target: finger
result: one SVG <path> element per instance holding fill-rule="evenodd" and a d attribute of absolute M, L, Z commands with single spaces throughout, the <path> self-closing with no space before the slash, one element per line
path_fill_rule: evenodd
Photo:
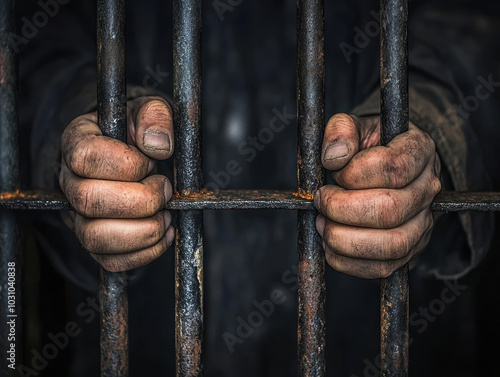
<path fill-rule="evenodd" d="M 346 190 L 338 186 L 332 185 L 323 186 L 316 192 L 314 202 L 318 211 L 332 221 L 347 225 L 385 229 L 392 228 L 402 225 L 422 210 L 429 207 L 433 199 L 441 189 L 440 179 L 434 175 L 434 169 L 426 169 L 420 177 L 404 189 L 382 189 Z"/>
<path fill-rule="evenodd" d="M 341 113 L 333 116 L 326 125 L 322 147 L 322 162 L 324 167 L 329 170 L 337 170 L 343 168 L 358 151 L 359 147 L 359 131 L 354 118 L 346 114 Z"/>
<path fill-rule="evenodd" d="M 63 133 L 61 139 L 61 147 L 63 160 L 71 171 L 78 176 L 86 178 L 127 181 L 140 181 L 153 169 L 154 161 L 149 158 L 139 151 L 136 147 L 128 145 L 118 140 L 104 136 L 98 126 L 95 113 L 81 116 L 72 121 Z"/>
<path fill-rule="evenodd" d="M 83 247 L 91 253 L 102 254 L 116 254 L 127 253 L 137 251 L 151 247 L 158 243 L 165 235 L 171 221 L 171 216 L 169 212 L 165 211 L 161 211 L 151 217 L 139 219 L 90 219 L 77 215 L 75 222 L 75 232 Z"/>
<path fill-rule="evenodd" d="M 91 256 L 105 269 L 111 272 L 118 272 L 127 271 L 132 269 L 141 267 L 150 263 L 159 257 L 167 250 L 174 240 L 175 232 L 173 227 L 169 227 L 165 236 L 158 243 L 151 247 L 138 251 L 126 254 L 112 255 L 99 254 L 91 253 Z"/>
<path fill-rule="evenodd" d="M 169 200 L 172 194 L 172 186 L 166 177 L 159 175 L 152 175 L 139 182 L 125 182 L 84 179 L 73 174 L 66 166 L 62 163 L 60 178 L 60 185 L 68 200 L 74 208 L 81 216 L 93 218 L 140 218 L 153 216 L 157 212 L 165 207 L 165 203 Z"/>
<path fill-rule="evenodd" d="M 381 260 L 398 260 L 406 257 L 414 248 L 418 244 L 422 237 L 428 230 L 432 228 L 433 221 L 432 216 L 429 210 L 425 209 L 400 227 L 385 230 L 370 228 L 354 227 L 333 222 L 323 217 L 323 225 L 321 229 L 321 220 L 318 220 L 319 225 L 318 230 L 324 241 L 331 251 L 338 255 L 356 259 Z"/>
<path fill-rule="evenodd" d="M 342 187 L 349 189 L 388 188 L 403 188 L 420 176 L 432 158 L 436 155 L 434 142 L 426 133 L 411 125 L 409 131 L 397 136 L 386 146 L 378 146 L 363 150 L 356 154 L 342 170 L 334 172 L 335 182 Z"/>
<path fill-rule="evenodd" d="M 417 255 L 425 246 L 429 241 L 431 235 L 431 231 L 427 230 L 412 252 L 405 257 L 397 260 L 382 261 L 376 260 L 355 259 L 336 254 L 325 244 L 323 245 L 325 252 L 325 257 L 328 264 L 334 269 L 339 272 L 344 273 L 349 275 L 366 279 L 387 278 Z"/>
<path fill-rule="evenodd" d="M 166 100 L 160 97 L 143 97 L 130 102 L 129 106 L 130 110 L 128 118 L 129 134 L 131 141 L 146 155 L 157 160 L 167 159 L 172 155 L 174 147 L 174 136 L 172 116 L 172 111 Z"/>

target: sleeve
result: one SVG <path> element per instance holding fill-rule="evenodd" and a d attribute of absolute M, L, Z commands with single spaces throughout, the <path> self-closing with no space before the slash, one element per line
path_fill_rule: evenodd
<path fill-rule="evenodd" d="M 60 148 L 60 137 L 69 122 L 78 116 L 95 110 L 97 106 L 96 22 L 97 16 L 95 3 L 82 0 L 55 0 L 35 3 L 26 1 L 17 2 L 17 33 L 12 40 L 19 52 L 20 76 L 20 115 L 23 167 L 28 173 L 24 180 L 24 187 L 48 190 L 60 190 L 58 181 L 61 157 Z M 58 272 L 78 286 L 88 291 L 97 291 L 99 283 L 99 266 L 83 249 L 74 234 L 63 222 L 66 212 L 47 211 L 38 214 L 33 222 L 38 242 L 43 252 L 47 255 Z M 137 87 L 131 85 L 127 88 L 129 100 L 133 94 L 148 95 L 163 95 L 152 90 L 133 90 Z"/>
<path fill-rule="evenodd" d="M 450 4 L 445 2 L 419 3 L 415 1 L 410 8 L 409 37 L 409 62 L 410 72 L 409 85 L 410 121 L 430 135 L 434 140 L 443 166 L 444 184 L 443 189 L 461 191 L 487 191 L 492 189 L 492 183 L 484 163 L 483 147 L 486 143 L 484 134 L 476 121 L 482 110 L 477 88 L 482 84 L 482 96 L 487 97 L 488 86 L 484 85 L 487 80 L 481 75 L 486 69 L 483 58 L 487 53 L 492 39 L 500 37 L 494 33 L 499 18 L 489 15 L 476 4 L 460 1 Z M 488 251 L 493 233 L 493 214 L 480 212 L 461 212 L 439 218 L 429 245 L 419 258 L 416 268 L 421 275 L 444 279 L 458 278 L 466 274 L 479 264 Z M 351 112 L 358 116 L 371 116 L 380 114 L 380 96 L 377 90 L 362 104 Z"/>

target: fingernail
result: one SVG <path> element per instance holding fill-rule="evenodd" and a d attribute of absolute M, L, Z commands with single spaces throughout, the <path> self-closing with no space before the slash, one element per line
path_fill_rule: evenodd
<path fill-rule="evenodd" d="M 163 132 L 149 130 L 144 133 L 143 144 L 145 148 L 157 150 L 163 150 L 170 151 L 170 140 L 169 135 Z"/>
<path fill-rule="evenodd" d="M 327 148 L 324 155 L 324 160 L 328 160 L 345 157 L 349 154 L 349 148 L 346 142 L 335 142 L 331 144 L 327 147 Z"/>
<path fill-rule="evenodd" d="M 152 171 L 155 165 L 155 160 L 151 159 L 150 159 L 148 164 L 147 173 L 148 174 Z"/>
<path fill-rule="evenodd" d="M 170 226 L 167 231 L 166 235 L 167 245 L 168 245 L 167 248 L 170 247 L 173 242 L 175 238 L 175 229 L 171 226 Z"/>
<path fill-rule="evenodd" d="M 319 189 L 315 192 L 314 199 L 314 204 L 317 210 L 318 209 L 319 209 L 321 204 L 321 200 L 320 189 Z"/>
<path fill-rule="evenodd" d="M 164 190 L 165 200 L 166 202 L 169 201 L 172 195 L 172 187 L 168 179 L 166 177 L 164 185 Z"/>
<path fill-rule="evenodd" d="M 171 215 L 169 211 L 165 211 L 164 214 L 164 218 L 165 224 L 168 228 L 170 226 L 171 220 Z"/>
<path fill-rule="evenodd" d="M 323 235 L 324 230 L 325 226 L 325 217 L 321 215 L 318 215 L 316 219 L 316 229 L 320 235 Z"/>

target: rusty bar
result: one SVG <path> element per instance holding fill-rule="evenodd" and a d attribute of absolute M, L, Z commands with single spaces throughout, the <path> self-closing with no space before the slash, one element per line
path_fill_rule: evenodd
<path fill-rule="evenodd" d="M 98 50 L 97 57 L 97 66 L 98 72 L 97 83 L 98 113 L 98 124 L 105 135 L 124 141 L 126 140 L 126 94 L 125 71 L 125 0 L 98 0 L 97 41 Z M 101 268 L 100 300 L 101 312 L 101 377 L 123 377 L 128 376 L 128 302 L 126 288 L 126 273 L 111 273 Z"/>
<path fill-rule="evenodd" d="M 321 164 L 320 153 L 324 128 L 324 0 L 297 0 L 297 84 L 298 138 L 298 193 L 304 197 L 312 197 L 315 191 L 325 183 L 325 174 Z M 315 228 L 316 210 L 299 210 L 298 215 L 298 279 L 299 283 L 298 300 L 298 373 L 300 377 L 325 376 L 325 303 L 326 289 L 324 279 L 325 262 L 321 246 L 321 239 Z"/>
<path fill-rule="evenodd" d="M 0 304 L 1 308 L 0 321 L 0 352 L 1 356 L 0 369 L 5 376 L 17 376 L 16 366 L 22 362 L 22 352 L 21 279 L 20 256 L 19 229 L 15 212 L 8 210 L 0 210 Z M 10 0 L 0 1 L 0 146 L 0 160 L 2 164 L 0 171 L 0 191 L 15 191 L 19 186 L 18 114 L 17 83 L 17 59 L 12 43 L 12 36 L 15 31 L 14 22 L 14 1 Z"/>
<path fill-rule="evenodd" d="M 174 195 L 165 208 L 169 210 L 230 210 L 263 209 L 308 210 L 315 210 L 312 198 L 303 197 L 293 191 L 263 190 L 221 190 L 212 192 L 207 192 L 185 196 Z M 431 210 L 435 212 L 484 211 L 500 211 L 500 192 L 448 192 L 439 193 L 431 205 Z M 60 192 L 30 191 L 0 192 L 0 209 L 25 210 L 69 210 L 73 209 L 62 193 Z"/>
<path fill-rule="evenodd" d="M 408 0 L 381 0 L 381 144 L 386 145 L 397 135 L 408 130 L 409 118 L 408 87 L 408 47 L 407 38 L 408 16 Z M 381 372 L 383 377 L 408 377 L 409 339 L 409 290 L 408 277 L 409 269 L 406 265 L 394 272 L 389 278 L 381 280 Z"/>
<path fill-rule="evenodd" d="M 174 103 L 173 107 L 175 131 L 175 167 L 174 172 L 176 196 L 197 195 L 202 187 L 201 146 L 201 0 L 175 0 L 173 9 L 174 49 Z M 176 247 L 175 332 L 177 377 L 202 376 L 203 302 L 203 250 L 202 227 L 202 210 L 189 210 L 179 212 L 176 235 Z"/>

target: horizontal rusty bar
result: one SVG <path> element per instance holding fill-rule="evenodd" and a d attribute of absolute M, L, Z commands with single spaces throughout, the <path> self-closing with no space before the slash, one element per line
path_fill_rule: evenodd
<path fill-rule="evenodd" d="M 165 208 L 171 210 L 222 210 L 245 209 L 276 209 L 299 210 L 314 210 L 312 195 L 308 197 L 299 195 L 298 192 L 282 190 L 222 190 L 199 193 L 186 196 L 178 196 L 174 195 Z M 500 192 L 461 192 L 447 191 L 439 194 L 432 204 L 431 211 L 442 212 L 477 211 L 500 211 Z M 0 209 L 27 210 L 72 210 L 71 206 L 63 195 L 59 192 L 35 191 L 20 191 L 18 192 L 0 192 Z"/>

